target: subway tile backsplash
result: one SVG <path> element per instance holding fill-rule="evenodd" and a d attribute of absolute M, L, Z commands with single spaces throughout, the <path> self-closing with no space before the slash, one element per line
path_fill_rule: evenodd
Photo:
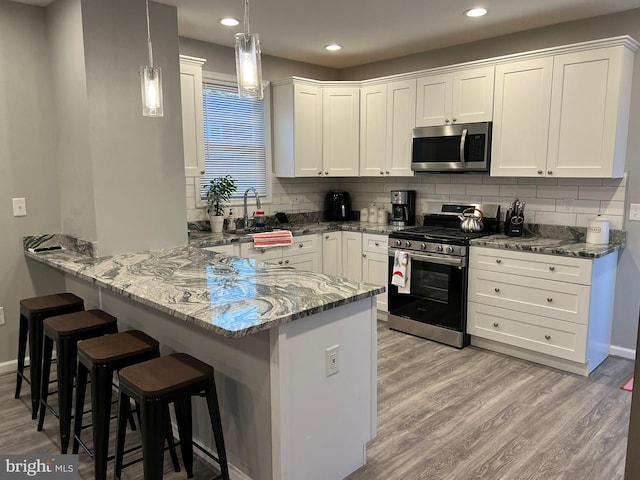
<path fill-rule="evenodd" d="M 619 179 L 579 179 L 491 177 L 487 174 L 420 174 L 413 177 L 390 177 L 386 178 L 370 177 L 346 178 L 303 178 L 293 179 L 272 177 L 272 202 L 262 204 L 268 216 L 280 210 L 289 213 L 305 213 L 323 210 L 324 194 L 331 189 L 342 189 L 351 193 L 353 210 L 358 210 L 373 203 L 389 207 L 389 191 L 394 190 L 411 189 L 417 191 L 416 209 L 418 215 L 435 210 L 440 202 L 470 202 L 499 203 L 504 211 L 516 196 L 526 202 L 526 222 L 531 223 L 586 227 L 589 219 L 597 214 L 603 214 L 610 220 L 612 229 L 624 229 L 624 207 L 626 196 L 626 177 Z M 198 198 L 195 179 L 186 178 L 186 196 L 188 221 L 208 220 L 207 215 Z M 231 206 L 236 216 L 243 215 L 241 202 Z M 256 206 L 251 201 L 249 209 L 252 213 Z"/>

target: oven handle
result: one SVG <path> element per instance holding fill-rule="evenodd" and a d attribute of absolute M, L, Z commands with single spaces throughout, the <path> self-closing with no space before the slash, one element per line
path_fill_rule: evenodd
<path fill-rule="evenodd" d="M 457 266 L 461 267 L 464 266 L 464 259 L 457 257 L 443 257 L 413 252 L 409 252 L 409 259 L 451 266 Z M 400 249 L 388 248 L 389 257 L 394 257 L 396 251 L 401 251 Z"/>

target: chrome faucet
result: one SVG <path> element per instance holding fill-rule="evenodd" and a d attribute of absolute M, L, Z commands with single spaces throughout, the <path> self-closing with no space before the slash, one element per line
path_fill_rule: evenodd
<path fill-rule="evenodd" d="M 256 209 L 259 210 L 261 209 L 261 205 L 258 193 L 254 186 L 246 189 L 244 193 L 244 217 L 243 215 L 244 223 L 244 228 L 248 228 L 248 221 L 249 221 L 247 204 L 248 198 L 248 192 L 253 191 L 255 196 L 256 202 Z"/>

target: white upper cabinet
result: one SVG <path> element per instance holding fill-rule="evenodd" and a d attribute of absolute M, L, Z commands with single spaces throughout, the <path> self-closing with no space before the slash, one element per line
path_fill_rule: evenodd
<path fill-rule="evenodd" d="M 546 170 L 553 59 L 549 57 L 515 62 L 496 66 L 491 168 L 491 176 L 537 176 Z"/>
<path fill-rule="evenodd" d="M 202 87 L 202 66 L 206 60 L 180 55 L 180 64 L 181 96 L 184 160 L 186 177 L 195 177 L 203 175 L 205 171 L 204 134 Z"/>
<path fill-rule="evenodd" d="M 491 171 L 492 176 L 607 178 L 623 177 L 625 165 L 633 58 L 630 41 L 623 44 L 602 48 L 579 48 L 574 52 L 502 64 L 496 67 L 496 80 Z"/>
<path fill-rule="evenodd" d="M 295 79 L 273 85 L 273 138 L 274 160 L 276 176 L 282 177 L 357 176 L 359 172 L 359 88 L 347 87 L 323 87 L 314 82 L 306 82 Z"/>
<path fill-rule="evenodd" d="M 455 123 L 472 123 L 492 120 L 494 83 L 494 66 L 488 66 L 461 70 L 450 73 L 424 76 L 417 79 L 417 105 L 415 121 L 415 126 L 420 127 L 444 125 Z"/>
<path fill-rule="evenodd" d="M 411 169 L 412 130 L 415 117 L 416 91 L 416 80 L 402 80 L 378 85 L 366 86 L 361 89 L 360 134 L 360 176 L 413 176 L 414 172 Z"/>
<path fill-rule="evenodd" d="M 547 175 L 561 177 L 622 177 L 624 173 L 630 101 L 633 55 L 627 48 L 621 46 L 561 55 L 554 57 L 554 66 L 547 166 Z"/>

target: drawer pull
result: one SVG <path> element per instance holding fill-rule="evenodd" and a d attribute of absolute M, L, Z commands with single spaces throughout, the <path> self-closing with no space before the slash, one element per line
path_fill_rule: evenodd
<path fill-rule="evenodd" d="M 502 260 L 500 259 L 496 259 L 496 263 L 499 264 L 501 264 Z"/>
<path fill-rule="evenodd" d="M 499 325 L 499 323 L 498 322 L 494 322 L 493 325 L 493 326 L 497 328 Z"/>
<path fill-rule="evenodd" d="M 494 290 L 497 294 L 498 293 L 500 292 L 500 288 L 496 287 L 495 286 Z"/>
<path fill-rule="evenodd" d="M 289 260 L 285 260 L 284 264 L 285 262 L 285 265 L 287 265 L 291 262 Z"/>
<path fill-rule="evenodd" d="M 362 256 L 364 258 L 366 258 L 366 254 L 363 253 Z"/>
<path fill-rule="evenodd" d="M 377 248 L 379 246 L 379 242 L 375 242 L 374 244 Z"/>
<path fill-rule="evenodd" d="M 303 248 L 303 244 L 301 243 L 297 246 L 299 246 L 299 248 Z"/>
<path fill-rule="evenodd" d="M 284 264 L 283 263 L 283 261 L 281 260 L 277 263 L 280 265 Z"/>
<path fill-rule="evenodd" d="M 326 235 L 325 238 L 326 239 L 328 240 L 330 238 L 329 235 Z"/>
<path fill-rule="evenodd" d="M 554 270 L 555 272 L 555 266 L 549 266 L 549 270 L 553 272 Z"/>
<path fill-rule="evenodd" d="M 259 250 L 261 254 L 264 254 L 266 251 L 266 249 L 262 248 Z"/>
<path fill-rule="evenodd" d="M 552 297 L 547 297 L 547 302 L 551 303 L 553 301 Z"/>
<path fill-rule="evenodd" d="M 548 340 L 550 340 L 551 336 L 547 334 L 546 336 L 545 334 L 545 339 Z"/>

